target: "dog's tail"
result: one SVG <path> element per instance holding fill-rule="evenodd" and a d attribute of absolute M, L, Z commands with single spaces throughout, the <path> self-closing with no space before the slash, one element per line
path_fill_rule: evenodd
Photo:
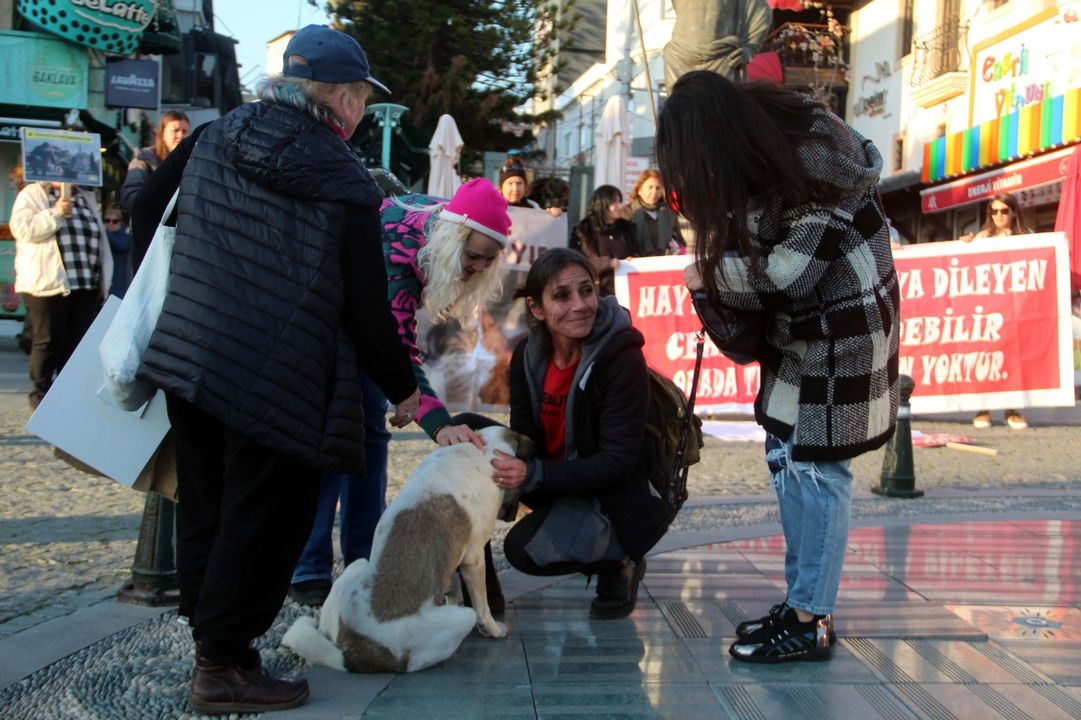
<path fill-rule="evenodd" d="M 345 671 L 344 657 L 340 649 L 318 630 L 314 620 L 308 616 L 301 616 L 296 620 L 285 634 L 282 640 L 283 645 L 293 650 L 310 664 L 326 666 L 338 670 Z"/>

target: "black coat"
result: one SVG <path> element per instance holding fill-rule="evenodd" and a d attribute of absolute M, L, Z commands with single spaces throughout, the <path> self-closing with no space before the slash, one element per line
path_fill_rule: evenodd
<path fill-rule="evenodd" d="M 630 323 L 625 311 L 611 298 L 603 298 L 594 331 L 586 342 L 568 402 L 567 457 L 564 461 L 545 457 L 545 432 L 539 421 L 539 404 L 533 400 L 541 394 L 548 360 L 536 337 L 527 337 L 515 348 L 510 367 L 511 428 L 533 439 L 542 457 L 531 466 L 527 486 L 536 483 L 522 498 L 532 508 L 550 504 L 563 495 L 596 496 L 611 521 L 624 551 L 634 559 L 640 558 L 663 536 L 667 528 L 659 501 L 650 492 L 647 479 L 636 471 L 649 399 L 649 375 L 642 351 L 643 337 Z"/>
<path fill-rule="evenodd" d="M 358 471 L 363 462 L 363 414 L 357 367 L 369 373 L 395 403 L 404 400 L 416 387 L 410 362 L 389 308 L 378 223 L 378 205 L 383 196 L 361 163 L 338 136 L 310 115 L 288 106 L 262 102 L 242 106 L 208 127 L 195 145 L 184 170 L 177 207 L 177 231 L 168 294 L 138 376 L 202 409 L 243 435 L 314 467 Z M 343 268 L 358 264 L 376 269 L 370 281 L 359 286 L 348 303 Z"/>

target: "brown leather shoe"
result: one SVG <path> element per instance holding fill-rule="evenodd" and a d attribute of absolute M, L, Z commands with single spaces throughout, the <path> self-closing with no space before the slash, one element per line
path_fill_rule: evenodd
<path fill-rule="evenodd" d="M 301 705 L 308 698 L 309 688 L 306 680 L 281 680 L 266 676 L 258 666 L 253 669 L 245 669 L 239 666 L 225 666 L 215 665 L 203 658 L 197 657 L 190 685 L 188 702 L 191 710 L 209 714 L 242 713 L 255 713 L 292 708 Z"/>

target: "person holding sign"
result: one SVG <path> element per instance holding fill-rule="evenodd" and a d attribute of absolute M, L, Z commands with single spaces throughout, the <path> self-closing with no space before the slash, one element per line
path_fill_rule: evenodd
<path fill-rule="evenodd" d="M 31 346 L 29 372 L 32 386 L 29 395 L 30 407 L 36 408 L 92 323 L 109 291 L 113 270 L 113 262 L 104 226 L 94 196 L 82 188 L 57 182 L 35 182 L 27 185 L 18 193 L 11 213 L 10 228 L 16 242 L 15 269 L 15 291 L 23 294 L 31 329 Z"/>
<path fill-rule="evenodd" d="M 1031 229 L 1025 225 L 1022 211 L 1016 198 L 1012 194 L 1003 192 L 995 195 L 988 204 L 986 220 L 978 232 L 964 234 L 959 238 L 966 243 L 976 239 L 982 239 L 1032 233 Z M 1004 414 L 1008 427 L 1017 430 L 1022 430 L 1028 427 L 1027 421 L 1021 413 L 1014 409 L 1007 409 Z M 986 429 L 992 427 L 992 418 L 989 410 L 980 410 L 973 419 L 973 426 L 978 429 Z"/>
<path fill-rule="evenodd" d="M 672 254 L 679 254 L 685 245 L 680 232 L 677 216 L 666 204 L 663 181 L 659 171 L 651 168 L 642 172 L 637 179 L 630 193 L 630 201 L 627 208 L 630 214 L 629 218 L 635 227 L 636 241 L 640 257 Z"/>
<path fill-rule="evenodd" d="M 614 272 L 621 259 L 639 255 L 634 225 L 622 217 L 623 199 L 621 191 L 613 185 L 602 185 L 595 190 L 590 199 L 587 214 L 575 227 L 571 235 L 571 247 L 580 251 L 590 259 L 599 277 L 601 295 L 614 295 Z"/>
<path fill-rule="evenodd" d="M 499 191 L 510 207 L 519 207 L 537 209 L 541 209 L 540 205 L 535 201 L 529 198 L 530 187 L 526 175 L 525 168 L 520 163 L 506 162 L 499 176 Z M 545 210 L 554 217 L 559 217 L 563 212 L 561 208 L 553 206 Z"/>
<path fill-rule="evenodd" d="M 766 663 L 829 658 L 834 638 L 832 619 L 847 544 L 851 499 L 851 458 L 884 445 L 894 432 L 898 402 L 899 292 L 883 208 L 875 189 L 883 161 L 874 146 L 812 98 L 771 84 L 738 85 L 714 73 L 698 71 L 681 76 L 661 113 L 656 141 L 657 158 L 669 192 L 677 193 L 681 213 L 690 221 L 696 236 L 695 260 L 684 273 L 689 289 L 704 292 L 710 309 L 722 317 L 756 317 L 765 333 L 755 356 L 761 367 L 761 385 L 755 404 L 756 420 L 767 430 L 766 459 L 779 502 L 786 547 L 785 570 L 787 597 L 762 618 L 740 624 L 729 653 L 738 661 Z"/>

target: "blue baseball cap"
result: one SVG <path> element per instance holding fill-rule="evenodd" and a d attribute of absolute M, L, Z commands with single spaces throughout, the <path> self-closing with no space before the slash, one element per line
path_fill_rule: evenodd
<path fill-rule="evenodd" d="M 391 90 L 370 75 L 370 67 L 365 53 L 356 39 L 349 35 L 324 25 L 311 24 L 296 32 L 288 44 L 283 54 L 283 75 L 334 84 L 355 82 L 362 80 L 389 94 Z M 286 58 L 296 54 L 306 61 L 307 65 L 295 64 L 289 65 Z"/>

